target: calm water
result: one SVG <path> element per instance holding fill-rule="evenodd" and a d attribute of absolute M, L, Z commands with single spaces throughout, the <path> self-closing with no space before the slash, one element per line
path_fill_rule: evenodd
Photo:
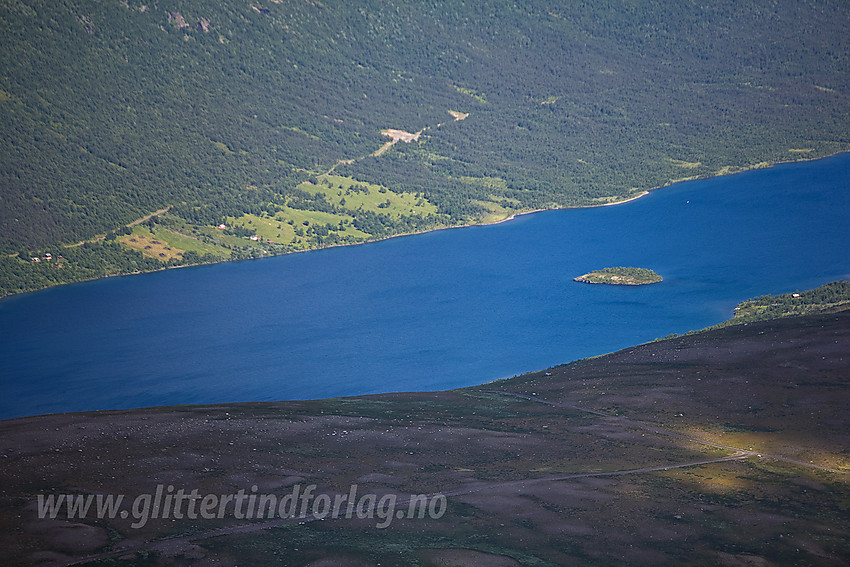
<path fill-rule="evenodd" d="M 54 289 L 0 301 L 0 418 L 81 410 L 227 401 L 303 399 L 378 392 L 441 389 L 480 383 L 630 346 L 672 333 L 701 328 L 727 319 L 737 301 L 759 295 L 814 287 L 850 275 L 850 153 L 815 162 L 789 165 L 710 180 L 678 184 L 622 206 L 531 214 L 500 225 L 441 231 L 359 246 L 105 280 Z M 650 267 L 665 276 L 662 284 L 633 288 L 577 284 L 571 278 L 597 268 L 619 265 Z"/>

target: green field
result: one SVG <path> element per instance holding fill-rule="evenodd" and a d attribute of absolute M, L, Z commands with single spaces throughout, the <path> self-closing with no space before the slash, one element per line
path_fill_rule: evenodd
<path fill-rule="evenodd" d="M 377 184 L 360 182 L 354 179 L 335 175 L 323 175 L 319 180 L 318 186 L 311 183 L 304 183 L 297 186 L 298 189 L 314 194 L 322 193 L 328 201 L 343 208 L 353 212 L 359 209 L 369 210 L 376 213 L 385 213 L 397 218 L 403 216 L 412 215 L 419 216 L 434 215 L 438 214 L 438 208 L 430 202 L 423 196 L 407 192 L 397 193 L 383 186 Z"/>

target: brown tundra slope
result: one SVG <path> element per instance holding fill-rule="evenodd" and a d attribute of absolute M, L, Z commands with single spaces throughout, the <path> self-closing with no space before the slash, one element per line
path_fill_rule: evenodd
<path fill-rule="evenodd" d="M 423 566 L 668 565 L 847 565 L 850 554 L 850 387 L 850 312 L 744 325 L 652 343 L 512 379 L 457 391 L 396 394 L 316 401 L 173 407 L 45 416 L 0 422 L 0 547 L 4 565 L 419 565 Z M 67 506 L 39 519 L 39 508 L 63 495 L 93 499 L 85 517 L 68 517 Z M 112 515 L 96 513 L 96 498 L 124 496 Z"/>

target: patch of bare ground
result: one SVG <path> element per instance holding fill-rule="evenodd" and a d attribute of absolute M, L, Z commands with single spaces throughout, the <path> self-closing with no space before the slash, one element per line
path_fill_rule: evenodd
<path fill-rule="evenodd" d="M 372 154 L 374 156 L 379 156 L 384 153 L 397 142 L 401 141 L 407 143 L 418 141 L 420 136 L 424 130 L 424 129 L 414 134 L 400 130 L 392 129 L 382 130 L 382 135 L 392 138 L 389 142 L 387 142 Z"/>
<path fill-rule="evenodd" d="M 170 246 L 166 243 L 159 240 L 154 236 L 149 236 L 141 234 L 132 234 L 118 238 L 118 241 L 132 249 L 139 251 L 146 256 L 154 258 L 164 262 L 173 259 L 181 259 L 185 250 Z"/>
<path fill-rule="evenodd" d="M 447 549 L 443 550 L 429 550 L 425 551 L 421 554 L 427 565 L 435 567 L 521 567 L 520 563 L 508 557 L 489 554 L 470 550 L 458 549 Z"/>

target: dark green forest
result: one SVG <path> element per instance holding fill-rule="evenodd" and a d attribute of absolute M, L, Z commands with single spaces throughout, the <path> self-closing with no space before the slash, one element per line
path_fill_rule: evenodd
<path fill-rule="evenodd" d="M 850 149 L 850 6 L 843 0 L 812 3 L 781 0 L 658 3 L 653 1 L 525 2 L 274 0 L 209 2 L 174 0 L 147 4 L 138 0 L 1 0 L 0 13 L 0 296 L 83 279 L 192 263 L 252 257 L 355 242 L 437 227 L 496 220 L 518 211 L 603 204 L 682 179 L 705 177 L 790 160 L 811 159 Z M 421 135 L 376 153 L 388 140 L 388 128 Z M 129 230 L 125 226 L 157 211 L 164 211 Z"/>

